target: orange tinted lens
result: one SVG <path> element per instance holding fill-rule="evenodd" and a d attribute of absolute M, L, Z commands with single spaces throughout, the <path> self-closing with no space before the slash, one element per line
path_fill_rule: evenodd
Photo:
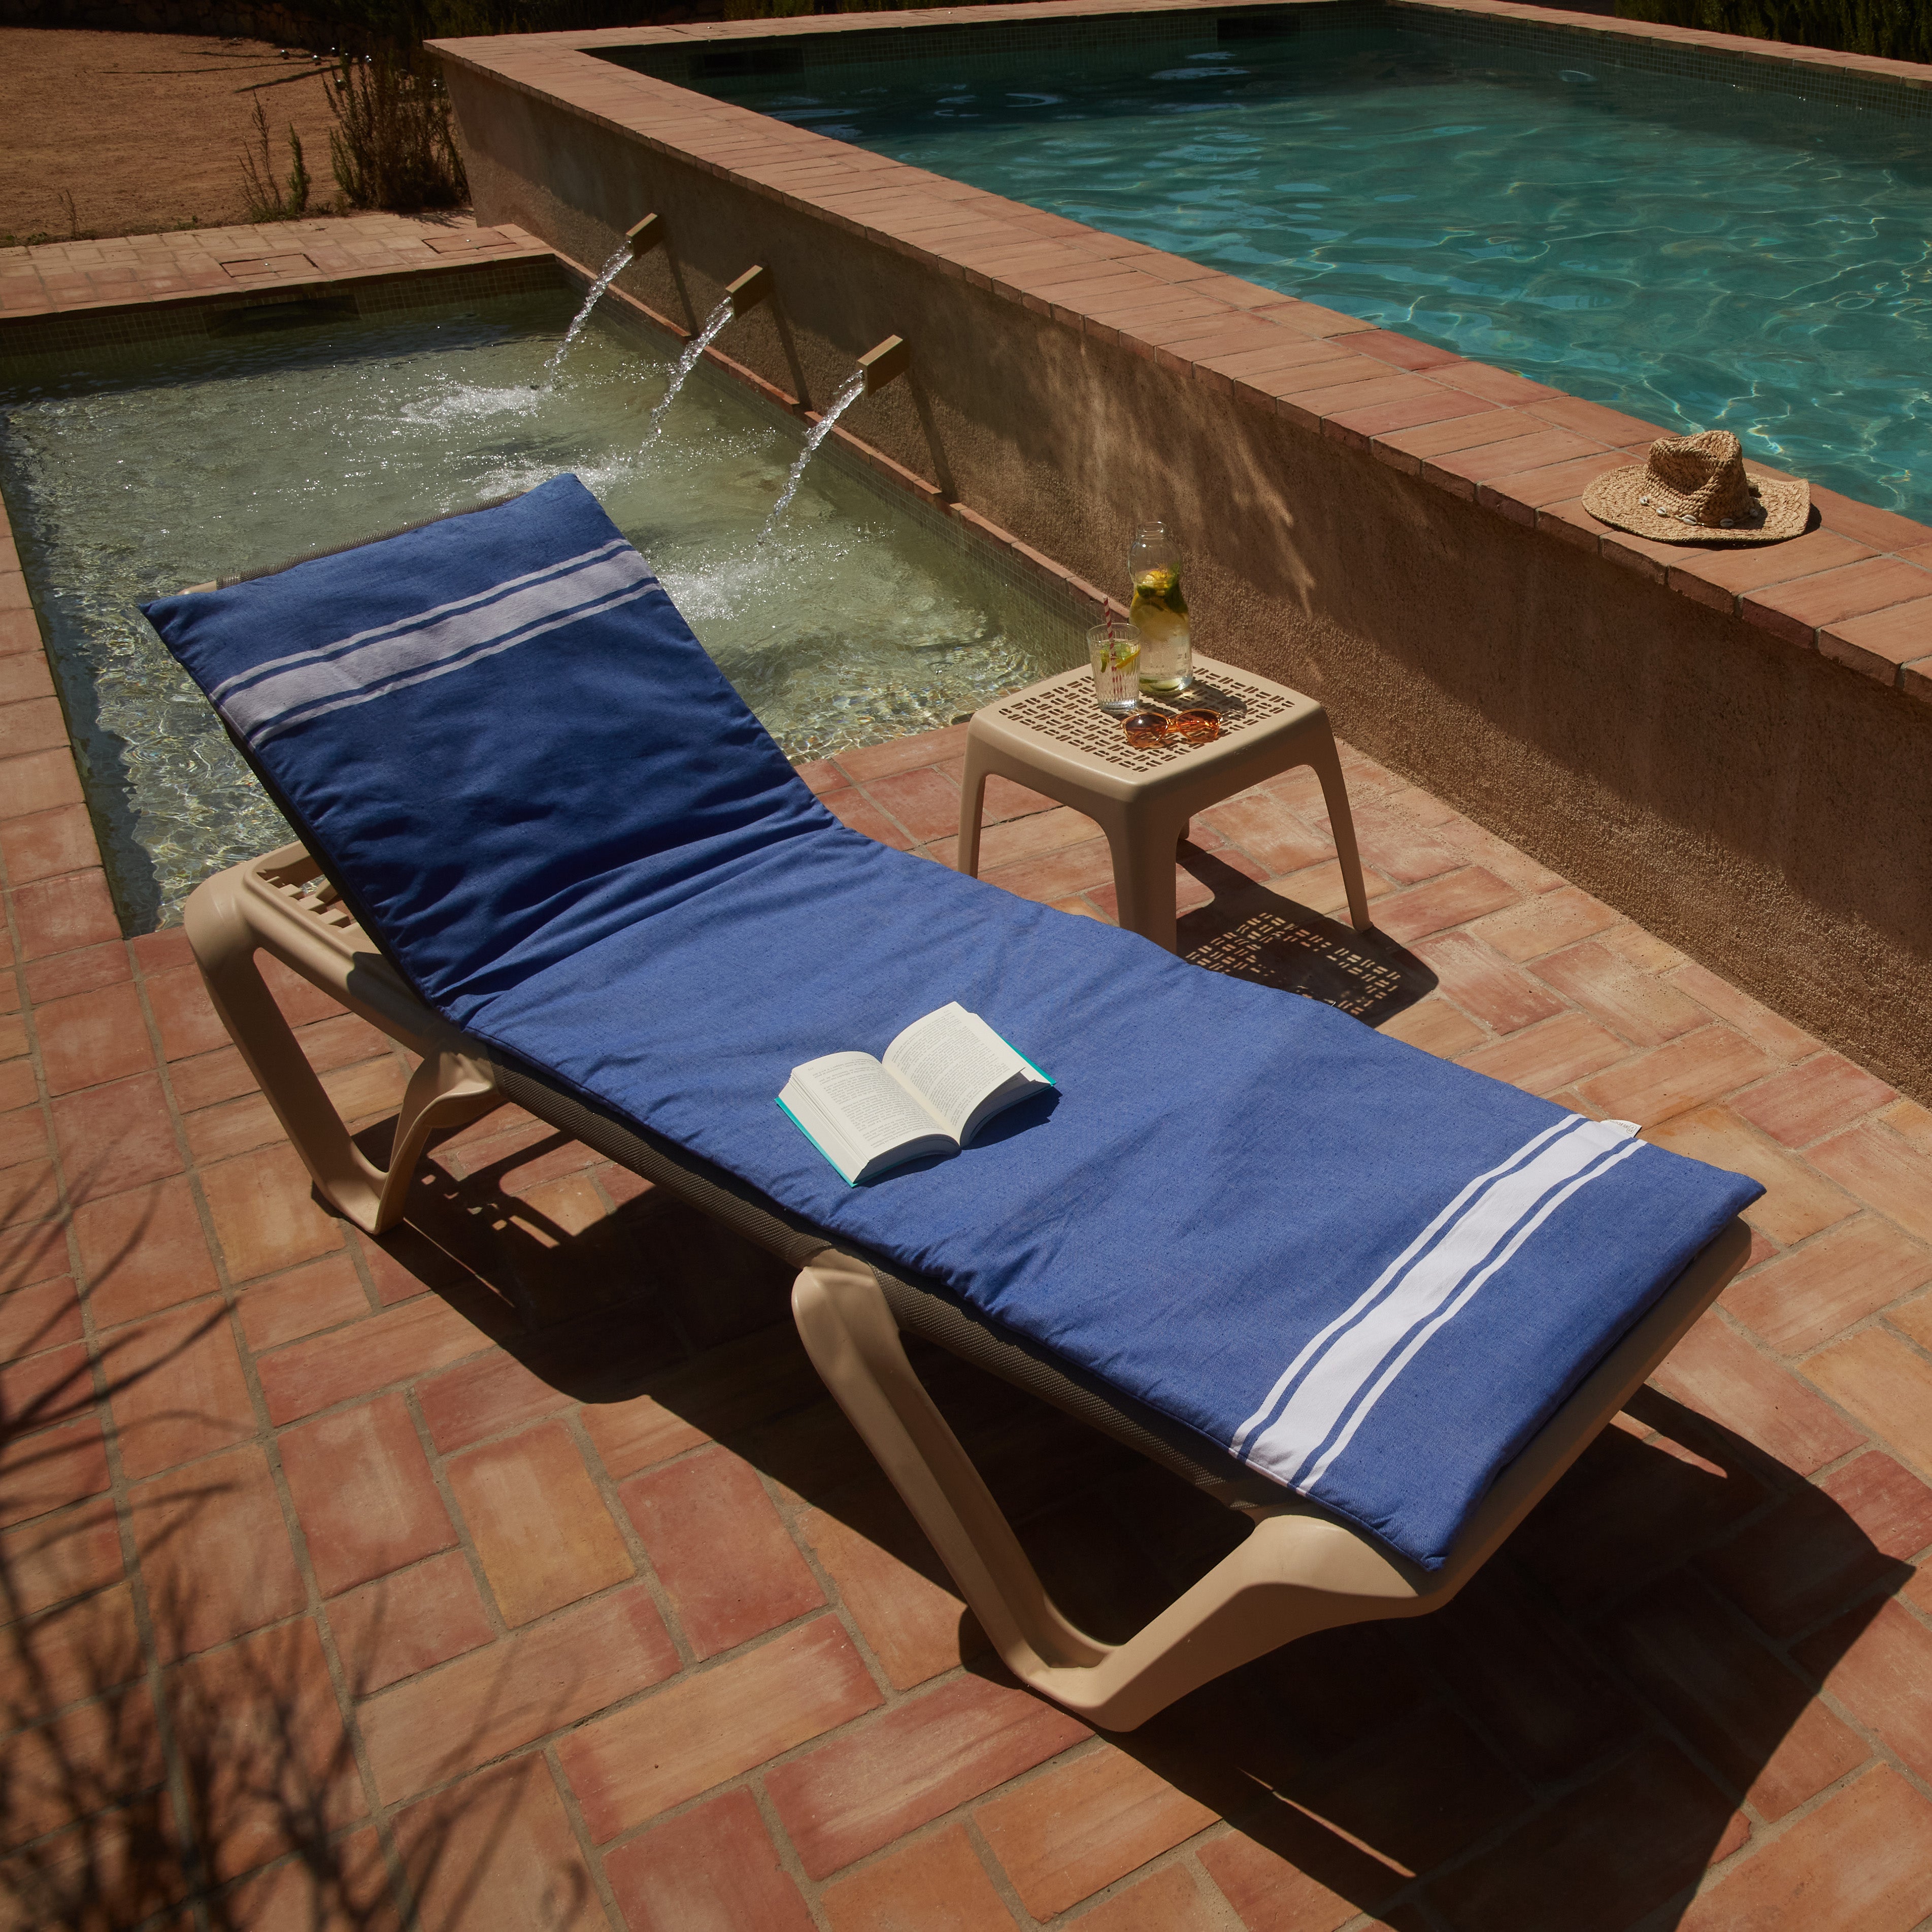
<path fill-rule="evenodd" d="M 1220 716 L 1211 710 L 1197 709 L 1184 711 L 1172 719 L 1169 728 L 1174 735 L 1190 743 L 1204 743 L 1214 740 L 1220 734 Z"/>
<path fill-rule="evenodd" d="M 1149 746 L 1158 744 L 1166 738 L 1170 728 L 1169 719 L 1158 712 L 1144 712 L 1131 715 L 1123 721 L 1123 729 L 1129 742 L 1138 746 Z"/>

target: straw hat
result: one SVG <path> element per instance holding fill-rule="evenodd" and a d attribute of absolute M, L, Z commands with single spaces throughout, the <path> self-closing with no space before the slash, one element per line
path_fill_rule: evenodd
<path fill-rule="evenodd" d="M 1786 482 L 1746 474 L 1738 438 L 1728 430 L 1714 430 L 1688 437 L 1662 437 L 1652 443 L 1646 463 L 1610 471 L 1594 480 L 1582 494 L 1583 507 L 1599 520 L 1664 542 L 1766 543 L 1789 539 L 1804 530 L 1810 512 L 1809 484 L 1802 480 Z"/>

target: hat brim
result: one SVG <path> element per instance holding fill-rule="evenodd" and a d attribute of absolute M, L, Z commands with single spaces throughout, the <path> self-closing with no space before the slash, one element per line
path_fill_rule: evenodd
<path fill-rule="evenodd" d="M 1582 508 L 1600 522 L 1658 542 L 1679 544 L 1749 544 L 1781 542 L 1802 533 L 1808 524 L 1810 506 L 1808 483 L 1802 479 L 1782 481 L 1748 469 L 1766 511 L 1765 523 L 1753 529 L 1726 529 L 1684 523 L 1674 515 L 1660 516 L 1640 498 L 1654 494 L 1656 486 L 1644 464 L 1634 464 L 1605 472 L 1592 482 L 1582 496 Z"/>

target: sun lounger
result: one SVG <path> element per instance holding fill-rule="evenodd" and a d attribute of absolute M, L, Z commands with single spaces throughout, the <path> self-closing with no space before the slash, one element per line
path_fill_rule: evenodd
<path fill-rule="evenodd" d="M 190 902 L 188 929 L 219 1010 L 328 1198 L 372 1232 L 388 1224 L 426 1138 L 508 1099 L 699 1204 L 799 1266 L 793 1310 L 814 1363 L 914 1510 L 1004 1659 L 1023 1680 L 1102 1726 L 1130 1728 L 1193 1686 L 1294 1637 L 1342 1622 L 1418 1613 L 1451 1597 L 1708 1306 L 1748 1251 L 1737 1214 L 1758 1188 L 1384 1039 L 1328 1007 L 1196 969 L 1135 937 L 1030 904 L 849 832 L 819 806 L 691 637 L 647 568 L 572 478 L 505 506 L 262 579 L 148 607 L 299 832 L 303 843 L 208 880 Z M 1097 1643 L 1060 1615 L 904 1354 L 908 1333 L 947 1347 L 1132 1445 L 1253 1520 L 1233 1554 L 1126 1644 Z M 964 1151 L 849 1189 L 772 1103 L 790 1066 L 824 1051 L 884 1043 L 908 1019 L 956 997 L 1055 1076 L 1058 1090 L 1013 1108 Z M 266 949 L 421 1054 L 385 1172 L 353 1147 L 259 976 Z"/>

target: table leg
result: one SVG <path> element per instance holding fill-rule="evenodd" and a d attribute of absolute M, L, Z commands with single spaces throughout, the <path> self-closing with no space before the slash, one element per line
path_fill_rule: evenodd
<path fill-rule="evenodd" d="M 1311 751 L 1308 761 L 1314 768 L 1322 784 L 1338 858 L 1346 890 L 1352 922 L 1357 932 L 1369 930 L 1371 923 L 1367 900 L 1345 780 L 1331 738 Z"/>
<path fill-rule="evenodd" d="M 1118 904 L 1118 922 L 1122 929 L 1133 932 L 1173 952 L 1177 949 L 1175 850 L 1181 829 L 1162 818 L 1125 816 L 1117 820 L 1112 814 L 1101 819 L 1112 854 Z"/>
<path fill-rule="evenodd" d="M 961 784 L 961 810 L 956 860 L 957 870 L 964 876 L 976 878 L 986 783 L 990 769 L 982 748 L 976 744 L 969 730 Z"/>

